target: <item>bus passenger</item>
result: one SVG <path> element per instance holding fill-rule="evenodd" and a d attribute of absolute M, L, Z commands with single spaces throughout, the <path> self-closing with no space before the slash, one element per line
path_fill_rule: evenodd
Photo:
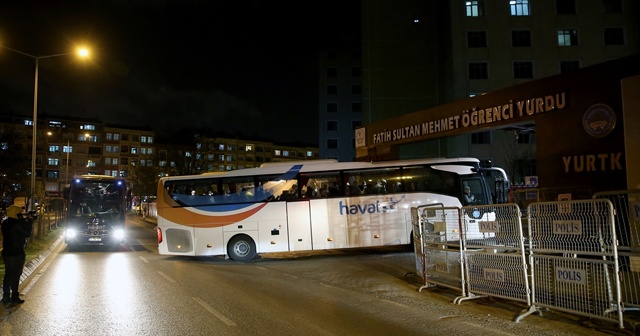
<path fill-rule="evenodd" d="M 311 198 L 315 197 L 315 192 L 314 187 L 310 184 L 308 184 L 305 191 L 304 196 L 304 198 Z"/>
<path fill-rule="evenodd" d="M 329 186 L 328 191 L 328 197 L 335 197 L 342 196 L 340 189 L 337 182 L 332 182 L 331 186 Z"/>

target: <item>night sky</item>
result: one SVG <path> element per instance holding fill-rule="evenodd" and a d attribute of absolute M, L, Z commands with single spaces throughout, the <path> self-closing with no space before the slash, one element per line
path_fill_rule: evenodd
<path fill-rule="evenodd" d="M 13 1 L 1 0 L 0 5 L 0 44 L 36 56 L 43 56 L 72 52 L 74 45 L 83 44 L 91 46 L 92 58 L 88 62 L 69 56 L 41 59 L 39 64 L 38 111 L 49 115 L 96 118 L 105 123 L 123 126 L 148 126 L 160 134 L 170 134 L 186 128 L 204 128 L 244 137 L 255 137 L 277 142 L 318 144 L 318 59 L 320 50 L 337 45 L 345 39 L 357 40 L 359 33 L 359 1 L 320 0 L 316 1 L 120 0 Z M 0 48 L 0 112 L 32 116 L 35 60 Z"/>

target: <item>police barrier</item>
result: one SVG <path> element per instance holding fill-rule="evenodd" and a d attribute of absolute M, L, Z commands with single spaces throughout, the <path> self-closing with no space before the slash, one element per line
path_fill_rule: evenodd
<path fill-rule="evenodd" d="M 621 286 L 621 295 L 625 310 L 640 310 L 640 189 L 627 190 L 600 192 L 593 195 L 593 199 L 607 199 L 612 202 L 615 212 L 614 218 L 615 222 L 616 236 L 618 240 L 618 250 L 619 270 Z"/>
<path fill-rule="evenodd" d="M 462 235 L 463 239 L 463 257 L 465 273 L 467 295 L 457 297 L 453 302 L 458 304 L 466 300 L 490 296 L 521 301 L 530 305 L 530 294 L 520 208 L 515 204 L 503 204 L 499 205 L 475 206 L 464 206 L 461 213 L 463 221 Z"/>
<path fill-rule="evenodd" d="M 464 276 L 462 260 L 460 231 L 461 233 L 460 209 L 456 207 L 445 207 L 441 204 L 430 204 L 411 209 L 414 217 L 414 238 L 416 242 L 414 246 L 416 257 L 416 268 L 424 281 L 424 285 L 419 290 L 437 285 L 459 290 L 465 296 L 464 285 Z"/>
<path fill-rule="evenodd" d="M 612 203 L 605 199 L 531 203 L 528 207 L 529 266 L 531 265 L 531 306 L 516 318 L 516 323 L 533 312 L 541 313 L 541 307 L 617 322 L 620 328 L 624 328 L 623 322 L 616 242 L 616 230 L 614 224 L 614 211 Z"/>

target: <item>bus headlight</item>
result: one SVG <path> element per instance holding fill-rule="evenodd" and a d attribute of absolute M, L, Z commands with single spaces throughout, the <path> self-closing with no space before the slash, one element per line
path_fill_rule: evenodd
<path fill-rule="evenodd" d="M 73 238 L 75 237 L 77 233 L 75 229 L 69 228 L 68 227 L 65 231 L 65 237 L 68 238 Z"/>
<path fill-rule="evenodd" d="M 116 228 L 118 229 L 115 229 L 113 234 L 115 239 L 122 240 L 120 239 L 124 239 L 125 235 L 125 233 L 124 229 L 120 228 Z"/>

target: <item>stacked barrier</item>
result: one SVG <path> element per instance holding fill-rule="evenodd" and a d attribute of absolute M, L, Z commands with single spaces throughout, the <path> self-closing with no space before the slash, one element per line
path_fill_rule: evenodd
<path fill-rule="evenodd" d="M 541 307 L 617 322 L 620 328 L 624 328 L 622 316 L 622 311 L 616 242 L 616 231 L 614 223 L 614 211 L 612 203 L 605 199 L 533 203 L 528 206 L 529 240 L 529 263 L 531 267 L 531 304 L 529 309 L 516 318 L 516 323 L 533 312 L 541 313 Z"/>
<path fill-rule="evenodd" d="M 640 310 L 640 189 L 619 191 L 601 192 L 594 194 L 593 199 L 607 199 L 612 202 L 615 212 L 614 218 L 616 231 L 616 236 L 618 240 L 618 250 L 619 270 L 621 286 L 621 295 L 625 310 Z"/>
<path fill-rule="evenodd" d="M 458 290 L 464 295 L 464 274 L 462 265 L 460 209 L 456 207 L 443 207 L 440 203 L 412 208 L 412 217 L 414 217 L 414 248 L 416 255 L 416 269 L 425 282 L 418 290 L 438 285 Z"/>
<path fill-rule="evenodd" d="M 466 286 L 466 295 L 457 297 L 453 302 L 459 304 L 465 300 L 489 296 L 515 300 L 530 304 L 530 295 L 520 210 L 516 204 L 504 204 L 500 205 L 476 206 L 467 206 L 462 208 L 463 230 L 463 251 Z"/>

